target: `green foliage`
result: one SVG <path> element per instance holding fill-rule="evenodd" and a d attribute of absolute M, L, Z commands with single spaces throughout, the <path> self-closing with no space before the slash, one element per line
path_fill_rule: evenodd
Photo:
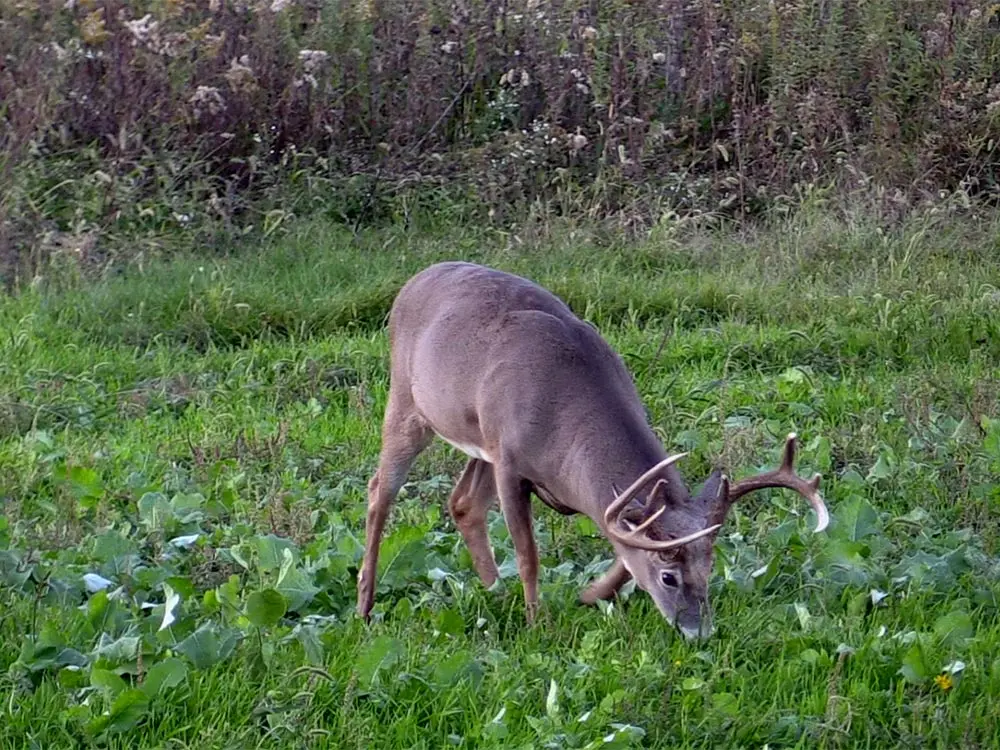
<path fill-rule="evenodd" d="M 687 222 L 610 250 L 579 225 L 518 251 L 487 231 L 411 234 L 397 228 L 351 235 L 319 220 L 289 223 L 287 233 L 202 271 L 198 257 L 149 264 L 118 278 L 2 299 L 0 309 L 0 678 L 9 699 L 0 702 L 0 744 L 237 747 L 549 747 L 554 748 L 986 745 L 1000 732 L 992 697 L 1000 687 L 1000 610 L 997 341 L 995 224 L 955 225 L 934 217 L 893 230 L 862 224 L 843 226 L 816 212 L 797 215 L 749 238 Z M 527 628 L 512 548 L 499 512 L 488 519 L 503 580 L 484 591 L 444 504 L 463 459 L 440 443 L 421 457 L 394 508 L 382 549 L 377 602 L 370 627 L 354 616 L 368 479 L 375 463 L 388 381 L 384 317 L 398 283 L 431 261 L 456 255 L 522 271 L 550 286 L 596 324 L 624 356 L 665 445 L 690 449 L 681 472 L 695 488 L 717 463 L 737 478 L 774 465 L 787 431 L 801 434 L 800 470 L 819 471 L 832 518 L 828 533 L 813 535 L 813 515 L 793 493 L 774 490 L 748 497 L 735 508 L 718 540 L 712 596 L 718 630 L 709 642 L 690 644 L 669 630 L 647 596 L 629 585 L 615 602 L 580 608 L 577 593 L 610 563 L 610 549 L 592 523 L 538 509 L 542 607 L 537 627 Z"/>
<path fill-rule="evenodd" d="M 271 627 L 277 624 L 285 614 L 287 610 L 287 603 L 285 597 L 278 591 L 274 589 L 266 589 L 252 593 L 247 599 L 246 613 L 250 623 L 257 627 Z"/>

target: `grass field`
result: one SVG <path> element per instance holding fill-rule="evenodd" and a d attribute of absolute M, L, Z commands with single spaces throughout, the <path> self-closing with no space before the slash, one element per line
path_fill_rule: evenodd
<path fill-rule="evenodd" d="M 921 221 L 893 230 L 812 214 L 752 234 L 666 224 L 638 245 L 613 244 L 573 226 L 530 241 L 480 230 L 374 230 L 358 239 L 327 223 L 302 221 L 286 235 L 228 258 L 136 266 L 104 282 L 81 282 L 63 268 L 47 289 L 0 302 L 0 747 L 213 748 L 986 747 L 1000 734 L 1000 420 L 1000 243 L 1000 220 Z M 536 528 L 543 558 L 541 619 L 527 628 L 512 550 L 498 512 L 490 530 L 504 577 L 495 591 L 483 590 L 444 505 L 464 459 L 440 442 L 418 460 L 384 540 L 376 614 L 368 628 L 354 617 L 356 571 L 363 542 L 365 487 L 378 453 L 388 354 L 382 325 L 395 289 L 418 268 L 443 258 L 473 259 L 527 274 L 560 294 L 623 354 L 667 449 L 689 449 L 681 473 L 696 487 L 718 461 L 738 477 L 774 465 L 789 430 L 801 435 L 800 472 L 820 471 L 833 523 L 817 536 L 807 506 L 788 490 L 757 493 L 736 508 L 719 538 L 712 592 L 718 632 L 706 643 L 686 643 L 670 630 L 641 590 L 598 608 L 575 603 L 580 589 L 610 563 L 609 546 L 586 519 L 561 517 L 536 503 Z"/>

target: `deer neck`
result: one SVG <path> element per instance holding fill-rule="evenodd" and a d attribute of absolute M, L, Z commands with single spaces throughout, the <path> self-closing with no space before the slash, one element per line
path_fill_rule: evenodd
<path fill-rule="evenodd" d="M 651 467 L 663 460 L 667 455 L 652 430 L 647 428 L 620 435 L 609 434 L 595 435 L 596 439 L 579 446 L 575 453 L 574 470 L 567 473 L 568 478 L 567 497 L 574 498 L 577 509 L 591 517 L 598 525 L 603 525 L 603 513 L 615 498 L 615 485 L 620 489 L 628 486 Z M 669 496 L 679 500 L 687 497 L 687 490 L 676 468 L 670 465 L 662 472 L 662 478 L 667 479 Z M 647 489 L 651 489 L 655 482 L 651 481 Z"/>

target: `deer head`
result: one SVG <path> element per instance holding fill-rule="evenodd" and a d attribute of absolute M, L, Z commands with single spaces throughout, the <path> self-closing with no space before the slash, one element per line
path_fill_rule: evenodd
<path fill-rule="evenodd" d="M 733 483 L 719 470 L 714 471 L 696 496 L 671 497 L 666 479 L 658 479 L 643 502 L 638 500 L 641 491 L 666 468 L 687 454 L 674 454 L 652 467 L 623 492 L 613 485 L 615 497 L 604 511 L 603 520 L 607 536 L 616 543 L 621 563 L 637 584 L 651 596 L 660 612 L 687 638 L 707 637 L 713 630 L 708 594 L 708 583 L 714 559 L 714 540 L 734 502 L 750 492 L 768 487 L 792 488 L 808 500 L 817 514 L 816 532 L 824 531 L 829 521 L 828 512 L 818 490 L 821 476 L 817 473 L 808 481 L 794 473 L 796 434 L 790 433 L 786 440 L 783 459 L 778 469 Z"/>

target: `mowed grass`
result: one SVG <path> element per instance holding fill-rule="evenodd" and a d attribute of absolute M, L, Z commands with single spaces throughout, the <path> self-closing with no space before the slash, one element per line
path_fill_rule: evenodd
<path fill-rule="evenodd" d="M 389 227 L 355 238 L 328 223 L 301 221 L 288 235 L 225 259 L 175 259 L 93 283 L 71 282 L 0 303 L 0 747 L 288 748 L 881 747 L 988 747 L 1000 733 L 1000 563 L 997 558 L 1000 503 L 1000 291 L 999 223 L 922 221 L 895 229 L 804 214 L 752 234 L 666 224 L 641 243 L 625 245 L 569 225 L 537 241 L 462 227 L 412 233 Z M 396 506 L 383 544 L 377 606 L 370 627 L 354 617 L 356 573 L 364 538 L 365 484 L 375 466 L 388 380 L 384 320 L 395 291 L 408 276 L 436 259 L 477 260 L 529 275 L 561 295 L 623 354 L 666 448 L 690 450 L 680 469 L 693 488 L 718 464 L 737 477 L 775 465 L 786 433 L 800 434 L 799 472 L 820 471 L 833 522 L 827 533 L 812 534 L 813 513 L 790 491 L 763 491 L 740 502 L 719 537 L 712 595 L 718 632 L 704 643 L 686 643 L 669 629 L 643 592 L 627 590 L 615 604 L 583 608 L 575 597 L 610 561 L 610 547 L 583 517 L 562 518 L 536 502 L 536 531 L 543 557 L 541 621 L 527 627 L 512 549 L 498 512 L 490 520 L 502 580 L 495 591 L 483 590 L 445 504 L 464 459 L 439 442 L 421 456 Z"/>

